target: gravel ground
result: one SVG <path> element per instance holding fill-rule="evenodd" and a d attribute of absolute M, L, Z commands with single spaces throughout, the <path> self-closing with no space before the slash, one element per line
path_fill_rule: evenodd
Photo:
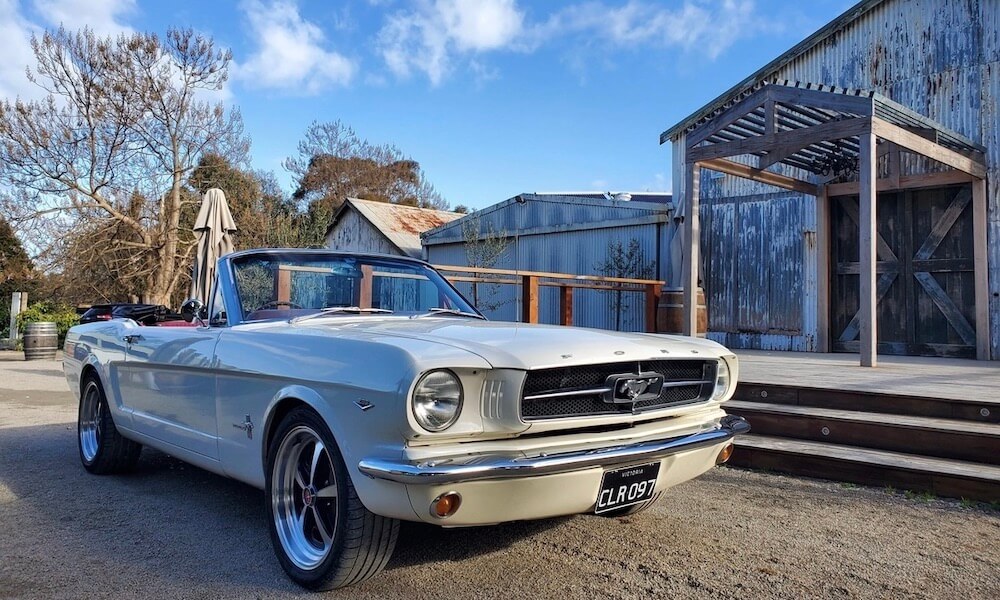
<path fill-rule="evenodd" d="M 384 574 L 360 586 L 328 594 L 333 597 L 432 599 L 484 597 L 639 598 L 1000 598 L 1000 513 L 994 509 L 806 479 L 722 468 L 676 488 L 642 516 L 614 519 L 585 516 L 474 529 L 447 530 L 405 523 L 396 552 Z M 15 355 L 0 353 L 0 598 L 156 597 L 161 598 L 258 598 L 312 596 L 289 583 L 273 556 L 265 525 L 262 492 L 189 466 L 161 453 L 145 450 L 137 472 L 131 476 L 97 477 L 86 474 L 78 462 L 75 438 L 75 409 L 56 361 L 20 362 Z"/>

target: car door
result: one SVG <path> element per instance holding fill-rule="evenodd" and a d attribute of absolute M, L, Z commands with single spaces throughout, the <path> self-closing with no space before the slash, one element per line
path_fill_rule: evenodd
<path fill-rule="evenodd" d="M 120 385 L 123 402 L 132 414 L 133 427 L 137 432 L 208 458 L 218 460 L 218 432 L 215 400 L 216 378 L 214 371 L 214 353 L 220 332 L 219 328 L 192 326 L 188 327 L 137 327 L 129 330 L 126 337 L 126 355 L 120 378 Z"/>

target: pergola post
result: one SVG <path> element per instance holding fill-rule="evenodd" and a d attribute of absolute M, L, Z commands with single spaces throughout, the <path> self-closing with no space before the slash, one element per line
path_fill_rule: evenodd
<path fill-rule="evenodd" d="M 975 301 L 976 313 L 976 334 L 977 360 L 990 360 L 991 356 L 990 339 L 990 322 L 988 276 L 987 217 L 987 192 L 985 179 L 976 179 L 972 185 L 972 190 L 974 245 Z"/>
<path fill-rule="evenodd" d="M 685 191 L 687 212 L 685 218 L 685 228 L 687 247 L 683 257 L 682 277 L 684 313 L 683 320 L 683 334 L 690 336 L 697 336 L 698 332 L 697 319 L 697 290 L 698 286 L 700 239 L 699 197 L 700 165 L 694 162 L 687 162 L 685 170 Z"/>
<path fill-rule="evenodd" d="M 859 136 L 859 190 L 860 194 L 859 245 L 860 283 L 859 289 L 860 315 L 860 365 L 866 367 L 877 367 L 876 268 L 876 165 L 876 137 L 874 133 L 868 132 Z"/>

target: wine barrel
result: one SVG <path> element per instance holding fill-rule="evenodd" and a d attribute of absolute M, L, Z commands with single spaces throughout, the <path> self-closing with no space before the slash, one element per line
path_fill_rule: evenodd
<path fill-rule="evenodd" d="M 664 288 L 661 293 L 657 314 L 657 332 L 680 334 L 684 331 L 684 297 L 683 289 L 677 288 Z M 708 330 L 708 312 L 704 289 L 700 287 L 697 290 L 697 308 L 696 312 L 697 326 L 697 333 L 703 336 Z"/>
<path fill-rule="evenodd" d="M 26 324 L 25 332 L 23 337 L 25 360 L 55 359 L 58 343 L 58 334 L 55 322 L 38 322 Z"/>

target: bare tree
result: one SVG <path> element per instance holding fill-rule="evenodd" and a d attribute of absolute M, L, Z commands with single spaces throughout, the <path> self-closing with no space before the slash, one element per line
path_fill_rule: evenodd
<path fill-rule="evenodd" d="M 474 212 L 462 220 L 461 227 L 468 266 L 476 268 L 494 268 L 505 253 L 510 244 L 509 237 L 505 230 L 498 231 L 490 222 L 484 227 L 479 214 Z M 475 281 L 472 285 L 472 297 L 473 303 L 478 309 L 490 311 L 496 310 L 508 302 L 497 299 L 500 291 L 500 284 L 485 284 L 480 294 L 480 284 Z"/>
<path fill-rule="evenodd" d="M 620 241 L 609 241 L 605 261 L 595 266 L 598 272 L 607 277 L 645 279 L 649 279 L 654 275 L 655 263 L 646 261 L 639 241 L 633 238 L 629 242 L 627 247 Z M 620 331 L 622 326 L 623 313 L 631 307 L 630 300 L 620 288 L 610 292 L 604 292 L 612 294 L 612 308 L 615 319 L 615 329 Z"/>
<path fill-rule="evenodd" d="M 227 78 L 232 53 L 216 48 L 212 39 L 188 30 L 169 30 L 163 40 L 154 34 L 139 33 L 99 39 L 88 28 L 73 34 L 62 28 L 31 39 L 38 66 L 28 71 L 29 79 L 48 93 L 42 100 L 0 100 L 0 181 L 14 191 L 6 196 L 4 206 L 12 222 L 36 221 L 36 231 L 50 239 L 34 238 L 43 256 L 59 256 L 59 250 L 81 246 L 63 243 L 67 231 L 78 231 L 111 246 L 91 248 L 95 254 L 109 253 L 125 258 L 107 266 L 115 275 L 145 301 L 165 304 L 186 277 L 193 247 L 191 231 L 181 227 L 186 208 L 192 211 L 199 198 L 184 192 L 184 184 L 204 153 L 211 151 L 237 162 L 245 161 L 249 146 L 239 113 L 204 99 L 203 93 L 221 89 Z M 52 229 L 62 230 L 65 236 L 53 237 Z M 93 236 L 112 229 L 116 234 Z"/>

